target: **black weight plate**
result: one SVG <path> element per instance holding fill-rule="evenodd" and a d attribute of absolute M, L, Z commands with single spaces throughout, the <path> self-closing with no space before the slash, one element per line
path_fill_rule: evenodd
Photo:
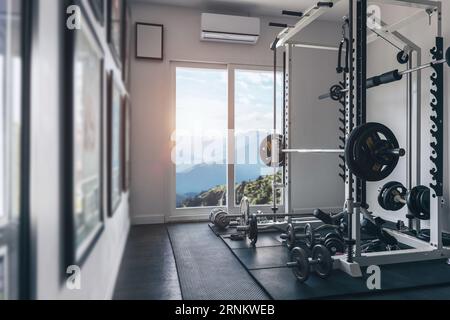
<path fill-rule="evenodd" d="M 377 198 L 379 206 L 386 210 L 390 210 L 385 208 L 387 207 L 386 206 L 384 202 L 384 194 L 386 190 L 397 183 L 396 181 L 390 181 L 392 182 L 388 182 L 384 185 L 381 188 Z"/>
<path fill-rule="evenodd" d="M 429 220 L 430 216 L 429 201 L 429 195 L 430 189 L 425 186 L 415 186 L 410 192 L 407 198 L 407 203 L 409 211 L 413 214 L 415 218 L 422 220 Z M 426 201 L 426 193 L 428 193 L 428 207 Z M 422 207 L 421 197 L 423 199 L 424 203 L 423 202 L 424 207 Z"/>
<path fill-rule="evenodd" d="M 342 94 L 343 87 L 342 87 L 339 85 L 333 85 L 330 89 L 330 96 L 333 101 L 340 101 L 342 98 L 344 94 L 343 92 Z"/>
<path fill-rule="evenodd" d="M 395 196 L 400 195 L 403 199 L 406 195 L 407 191 L 405 187 L 400 183 L 394 181 L 389 187 L 384 190 L 383 197 L 383 201 L 387 209 L 385 210 L 393 211 L 397 211 L 403 208 L 404 207 L 404 203 L 399 202 L 395 201 Z"/>
<path fill-rule="evenodd" d="M 313 247 L 312 255 L 312 259 L 318 261 L 318 263 L 314 265 L 314 269 L 318 276 L 322 278 L 325 278 L 329 276 L 332 270 L 333 266 L 333 260 L 330 253 L 326 247 L 322 245 L 317 245 Z"/>
<path fill-rule="evenodd" d="M 290 257 L 290 262 L 294 262 L 298 265 L 292 268 L 292 270 L 298 281 L 302 283 L 306 281 L 309 277 L 310 271 L 310 266 L 308 258 L 308 255 L 304 249 L 297 247 L 295 247 L 295 248 L 291 250 Z"/>
<path fill-rule="evenodd" d="M 339 253 L 344 253 L 345 251 L 345 244 L 339 236 L 335 234 L 333 237 L 329 237 L 325 240 L 324 245 L 329 251 L 332 256 L 333 256 Z"/>
<path fill-rule="evenodd" d="M 350 170 L 358 177 L 366 181 L 381 181 L 390 175 L 398 163 L 399 156 L 390 154 L 381 151 L 400 148 L 398 142 L 392 131 L 384 125 L 377 123 L 367 123 L 354 129 L 348 139 L 345 150 L 346 162 Z"/>
<path fill-rule="evenodd" d="M 450 67 L 450 47 L 448 48 L 447 48 L 445 56 L 448 67 Z"/>
<path fill-rule="evenodd" d="M 284 139 L 282 135 L 276 134 L 275 139 L 276 139 L 278 140 L 279 150 L 278 158 L 279 156 L 279 162 L 277 163 L 273 163 L 272 160 L 272 136 L 274 135 L 269 135 L 261 142 L 260 147 L 260 157 L 262 161 L 265 165 L 270 167 L 274 166 L 278 166 L 279 167 L 284 165 L 284 154 L 282 151 L 284 144 Z"/>
<path fill-rule="evenodd" d="M 258 236 L 258 226 L 256 214 L 252 214 L 250 217 L 249 223 L 249 227 L 248 236 L 249 240 L 251 240 L 251 244 L 254 246 L 256 244 Z"/>

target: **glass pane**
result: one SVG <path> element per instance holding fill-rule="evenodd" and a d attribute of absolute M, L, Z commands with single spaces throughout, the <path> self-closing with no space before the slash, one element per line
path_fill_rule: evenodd
<path fill-rule="evenodd" d="M 252 205 L 267 205 L 272 204 L 272 186 L 274 169 L 264 165 L 259 156 L 259 150 L 262 140 L 273 131 L 273 72 L 254 70 L 235 70 L 235 194 L 236 206 L 240 203 L 243 196 L 248 197 Z M 282 123 L 283 76 L 281 72 L 277 74 L 277 131 L 281 133 Z M 281 183 L 281 171 L 277 169 L 277 177 Z M 279 202 L 281 193 L 277 194 Z"/>
<path fill-rule="evenodd" d="M 227 190 L 226 186 L 227 176 L 226 154 L 227 120 L 227 110 L 228 106 L 227 99 L 227 70 L 221 69 L 191 68 L 177 67 L 176 72 L 176 153 L 173 160 L 176 164 L 176 208 L 220 206 L 226 205 Z"/>
<path fill-rule="evenodd" d="M 101 143 L 101 129 L 100 125 L 101 113 L 101 61 L 86 32 L 78 32 L 75 41 L 74 84 L 74 189 L 74 203 L 76 238 L 76 243 L 78 248 L 92 233 L 101 221 L 101 193 L 100 189 L 101 177 L 100 171 Z"/>
<path fill-rule="evenodd" d="M 0 0 L 0 300 L 7 299 L 17 299 L 19 279 L 18 268 L 20 193 L 21 136 L 22 88 L 22 49 L 21 42 L 22 38 L 21 21 L 22 14 L 21 1 Z"/>

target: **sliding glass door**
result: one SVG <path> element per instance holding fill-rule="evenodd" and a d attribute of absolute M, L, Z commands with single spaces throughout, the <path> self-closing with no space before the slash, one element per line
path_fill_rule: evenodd
<path fill-rule="evenodd" d="M 231 212 L 235 212 L 243 196 L 247 196 L 253 206 L 269 209 L 272 204 L 272 185 L 275 169 L 264 166 L 259 156 L 259 147 L 265 137 L 273 132 L 273 97 L 274 75 L 270 67 L 228 66 L 224 65 L 175 63 L 173 67 L 174 85 L 174 99 L 176 119 L 176 129 L 175 136 L 176 146 L 172 156 L 175 168 L 174 185 L 176 215 L 208 213 L 212 207 L 225 207 Z M 277 131 L 281 132 L 282 117 L 283 81 L 282 72 L 277 73 Z M 276 170 L 277 178 L 281 180 L 281 170 Z M 277 203 L 282 204 L 280 192 Z"/>

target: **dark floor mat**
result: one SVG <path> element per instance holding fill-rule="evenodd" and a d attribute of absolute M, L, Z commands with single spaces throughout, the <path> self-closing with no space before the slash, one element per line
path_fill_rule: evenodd
<path fill-rule="evenodd" d="M 250 270 L 257 269 L 274 268 L 285 267 L 288 261 L 289 257 L 289 252 L 287 248 L 279 246 L 281 247 L 265 247 L 245 249 L 233 249 L 233 252 L 239 260 L 243 263 L 246 268 Z"/>
<path fill-rule="evenodd" d="M 217 228 L 213 223 L 209 223 L 208 225 L 209 227 L 213 232 L 216 236 L 227 235 L 232 234 L 237 232 L 235 227 L 230 227 L 223 229 Z"/>
<path fill-rule="evenodd" d="M 269 297 L 265 292 L 232 254 L 222 240 L 214 235 L 204 223 L 188 224 L 168 225 L 168 231 L 172 245 L 177 267 L 183 298 L 187 300 L 258 300 L 269 299 Z"/>
<path fill-rule="evenodd" d="M 246 254 L 241 261 L 245 263 L 251 274 L 274 299 L 280 300 L 312 299 L 361 294 L 372 294 L 375 292 L 368 289 L 366 284 L 367 276 L 363 269 L 364 278 L 354 278 L 341 271 L 335 270 L 328 279 L 322 279 L 312 274 L 306 283 L 301 284 L 296 281 L 292 272 L 289 268 L 251 269 L 258 266 L 263 267 L 265 264 L 264 260 L 270 261 L 270 257 L 262 258 Z M 429 261 L 421 262 L 381 266 L 381 291 L 407 289 L 435 285 L 450 284 L 450 266 L 443 261 Z M 269 250 L 274 248 L 264 248 L 267 250 L 260 255 L 269 256 L 280 255 L 274 250 Z M 234 250 L 235 254 L 239 257 L 239 252 L 244 250 Z M 250 257 L 254 257 L 252 262 Z M 255 261 L 259 263 L 251 263 Z"/>
<path fill-rule="evenodd" d="M 258 240 L 256 244 L 257 248 L 263 247 L 267 247 L 282 246 L 282 241 L 279 236 L 279 233 L 269 232 L 271 233 L 258 233 Z M 245 248 L 249 249 L 253 248 L 249 239 L 245 237 L 244 240 L 231 240 L 229 235 L 222 235 L 221 237 L 226 244 L 232 249 L 245 249 Z"/>

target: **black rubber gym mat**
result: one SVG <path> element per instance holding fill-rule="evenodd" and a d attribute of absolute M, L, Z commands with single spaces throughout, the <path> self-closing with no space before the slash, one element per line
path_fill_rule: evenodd
<path fill-rule="evenodd" d="M 330 277 L 326 279 L 322 279 L 312 274 L 306 283 L 301 284 L 297 282 L 292 272 L 288 267 L 278 268 L 248 270 L 252 275 L 269 294 L 274 300 L 286 300 L 309 299 L 330 298 L 342 296 L 350 296 L 360 294 L 369 294 L 375 292 L 367 288 L 367 275 L 363 269 L 363 278 L 353 278 L 340 270 L 334 270 Z M 450 266 L 442 261 L 431 261 L 381 266 L 381 290 L 377 290 L 377 292 L 395 290 L 408 289 L 435 285 L 450 284 Z"/>
<path fill-rule="evenodd" d="M 242 263 L 248 270 L 258 269 L 273 268 L 285 267 L 288 261 L 289 257 L 289 250 L 285 247 L 279 246 L 277 247 L 265 247 L 245 249 L 234 249 L 232 250 L 235 255 Z"/>
<path fill-rule="evenodd" d="M 209 229 L 205 223 L 196 223 L 194 224 L 185 224 L 169 225 L 167 229 L 171 241 L 178 272 L 183 299 L 190 300 L 260 300 L 269 299 L 269 297 L 265 292 L 232 254 L 222 240 L 214 235 Z"/>
<path fill-rule="evenodd" d="M 257 248 L 263 247 L 267 247 L 282 246 L 282 241 L 279 236 L 279 233 L 274 233 L 262 233 L 258 234 L 258 240 L 256 244 Z M 226 244 L 232 249 L 244 249 L 246 248 L 250 249 L 252 248 L 251 241 L 245 237 L 244 240 L 231 240 L 229 235 L 222 235 L 221 237 Z"/>
<path fill-rule="evenodd" d="M 227 235 L 232 234 L 237 232 L 236 229 L 237 228 L 231 227 L 225 229 L 221 229 L 217 228 L 214 224 L 210 223 L 208 225 L 209 227 L 213 232 L 216 236 Z"/>

